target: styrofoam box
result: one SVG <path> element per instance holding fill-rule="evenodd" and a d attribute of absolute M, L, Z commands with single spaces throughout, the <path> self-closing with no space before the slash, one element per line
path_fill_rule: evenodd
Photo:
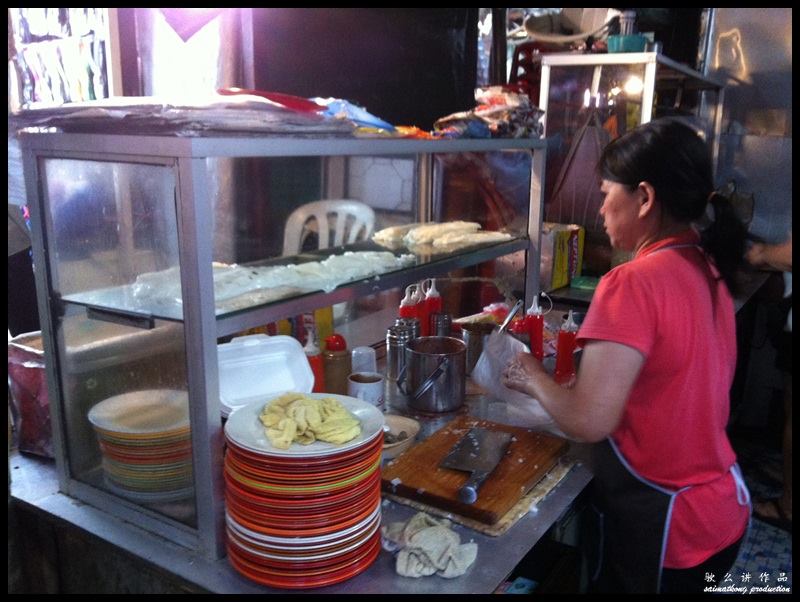
<path fill-rule="evenodd" d="M 314 382 L 314 376 L 302 347 L 296 339 L 284 335 L 271 336 L 258 334 L 235 338 L 227 344 L 217 345 L 218 355 L 221 414 L 226 417 L 234 410 L 262 398 L 266 402 L 268 398 L 288 391 L 311 392 Z"/>

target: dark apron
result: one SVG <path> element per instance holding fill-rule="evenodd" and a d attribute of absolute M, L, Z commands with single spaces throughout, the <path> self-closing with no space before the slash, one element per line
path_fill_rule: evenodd
<path fill-rule="evenodd" d="M 677 496 L 688 489 L 671 490 L 649 482 L 635 472 L 610 439 L 593 446 L 593 500 L 600 517 L 600 556 L 593 586 L 595 593 L 658 593 L 672 510 Z M 749 505 L 749 497 L 737 465 L 730 467 L 737 484 L 737 493 L 740 503 Z"/>
<path fill-rule="evenodd" d="M 593 589 L 599 593 L 659 593 L 661 577 L 673 505 L 678 495 L 690 487 L 672 490 L 646 480 L 632 468 L 609 437 L 606 441 L 596 444 L 593 450 L 593 495 L 600 522 L 600 553 L 597 570 L 593 578 Z M 750 498 L 738 467 L 735 463 L 730 469 L 737 484 L 737 497 L 741 505 L 750 504 Z M 703 252 L 698 244 L 686 243 L 666 246 L 652 253 L 666 250 L 694 247 Z"/>

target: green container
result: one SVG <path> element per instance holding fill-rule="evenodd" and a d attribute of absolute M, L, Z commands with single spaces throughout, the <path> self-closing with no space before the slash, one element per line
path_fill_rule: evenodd
<path fill-rule="evenodd" d="M 641 34 L 634 34 L 632 35 L 612 35 L 608 36 L 607 43 L 609 53 L 636 52 L 640 52 L 644 51 L 648 40 L 647 37 Z"/>

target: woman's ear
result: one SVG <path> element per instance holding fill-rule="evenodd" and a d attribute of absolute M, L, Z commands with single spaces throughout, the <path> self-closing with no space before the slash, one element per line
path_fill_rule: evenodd
<path fill-rule="evenodd" d="M 641 204 L 639 210 L 639 217 L 642 218 L 651 214 L 655 211 L 656 201 L 656 195 L 653 187 L 647 180 L 639 183 L 636 192 L 639 196 L 639 199 Z"/>

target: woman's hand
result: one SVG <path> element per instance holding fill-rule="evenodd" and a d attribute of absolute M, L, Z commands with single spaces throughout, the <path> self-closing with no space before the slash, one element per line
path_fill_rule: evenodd
<path fill-rule="evenodd" d="M 536 382 L 543 377 L 550 378 L 542 365 L 531 353 L 520 352 L 506 367 L 503 371 L 501 377 L 501 383 L 508 388 L 524 393 L 532 397 L 536 397 L 534 391 Z"/>

